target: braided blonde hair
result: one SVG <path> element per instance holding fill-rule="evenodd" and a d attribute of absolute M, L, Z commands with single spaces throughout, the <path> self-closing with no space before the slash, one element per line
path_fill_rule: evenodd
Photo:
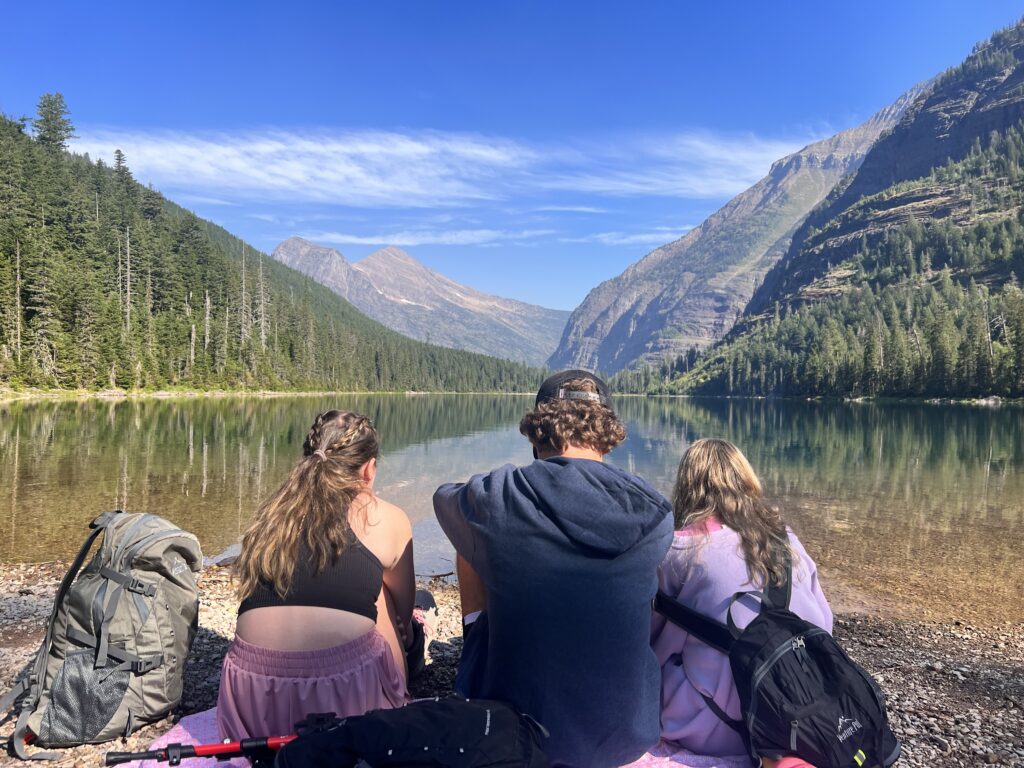
<path fill-rule="evenodd" d="M 282 598 L 289 592 L 302 545 L 302 557 L 311 556 L 315 573 L 321 572 L 356 539 L 350 524 L 350 513 L 365 513 L 365 507 L 353 510 L 352 503 L 366 488 L 359 470 L 369 461 L 379 456 L 379 438 L 369 418 L 352 412 L 332 410 L 317 415 L 303 444 L 303 455 L 280 488 L 261 505 L 242 540 L 241 554 L 235 564 L 238 598 L 243 600 L 254 592 L 260 584 L 270 585 Z"/>

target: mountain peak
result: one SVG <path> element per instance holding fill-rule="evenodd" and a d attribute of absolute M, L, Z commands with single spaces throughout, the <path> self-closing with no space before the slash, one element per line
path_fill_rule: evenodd
<path fill-rule="evenodd" d="M 352 264 L 347 263 L 337 251 L 294 237 L 285 241 L 275 249 L 274 256 L 335 290 L 372 318 L 393 329 L 417 339 L 541 365 L 555 346 L 569 313 L 535 306 L 509 299 L 485 294 L 434 271 L 397 246 L 387 246 Z"/>
<path fill-rule="evenodd" d="M 304 245 L 308 246 L 314 244 L 298 235 L 293 235 L 283 241 L 277 246 L 278 248 L 285 247 L 287 248 L 299 245 Z"/>
<path fill-rule="evenodd" d="M 349 300 L 352 282 L 360 283 L 363 278 L 345 259 L 341 252 L 333 248 L 316 244 L 297 236 L 292 236 L 278 244 L 272 254 L 272 258 L 308 276 Z"/>
<path fill-rule="evenodd" d="M 296 268 L 290 262 L 294 260 L 305 259 L 329 259 L 333 256 L 346 263 L 343 254 L 335 248 L 314 243 L 299 236 L 292 236 L 278 244 L 273 253 L 273 258 Z"/>
<path fill-rule="evenodd" d="M 398 260 L 413 263 L 419 263 L 415 258 L 397 246 L 389 245 L 370 254 L 366 259 L 383 259 Z"/>
<path fill-rule="evenodd" d="M 409 254 L 397 246 L 389 245 L 372 253 L 354 265 L 358 268 L 362 267 L 364 270 L 390 267 L 394 268 L 399 267 L 407 268 L 412 267 L 423 269 L 427 269 L 424 265 Z"/>

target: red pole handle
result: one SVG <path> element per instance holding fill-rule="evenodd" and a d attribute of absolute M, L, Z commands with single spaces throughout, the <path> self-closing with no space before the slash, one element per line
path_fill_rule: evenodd
<path fill-rule="evenodd" d="M 292 735 L 262 738 L 203 745 L 194 745 L 195 757 L 214 757 L 232 754 L 243 755 L 249 751 L 255 749 L 265 748 L 276 751 L 297 738 L 297 734 Z"/>

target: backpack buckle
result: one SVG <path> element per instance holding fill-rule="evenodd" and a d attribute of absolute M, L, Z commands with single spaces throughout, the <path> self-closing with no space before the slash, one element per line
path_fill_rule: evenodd
<path fill-rule="evenodd" d="M 160 666 L 163 662 L 163 655 L 157 655 L 149 658 L 132 661 L 130 665 L 131 672 L 137 675 L 145 674 Z"/>
<path fill-rule="evenodd" d="M 156 592 L 156 587 L 137 578 L 133 577 L 125 586 L 126 590 L 149 597 L 155 596 Z"/>

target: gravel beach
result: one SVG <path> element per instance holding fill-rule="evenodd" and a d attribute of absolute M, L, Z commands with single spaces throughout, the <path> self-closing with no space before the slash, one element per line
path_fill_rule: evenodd
<path fill-rule="evenodd" d="M 956 622 L 946 624 L 918 622 L 853 613 L 837 614 L 835 635 L 851 656 L 877 678 L 886 696 L 894 730 L 905 746 L 899 766 L 968 766 L 1001 765 L 1024 766 L 1024 625 L 1016 622 L 983 627 Z M 200 627 L 186 671 L 184 697 L 174 716 L 141 729 L 124 742 L 64 750 L 56 765 L 77 768 L 100 765 L 106 750 L 142 750 L 180 717 L 215 705 L 221 661 L 234 629 L 235 605 L 228 568 L 207 567 L 199 576 L 201 596 Z M 63 568 L 56 564 L 0 566 L 0 694 L 16 680 L 36 652 Z M 414 698 L 447 693 L 451 687 L 462 642 L 457 588 L 437 579 L 421 585 L 433 590 L 441 614 L 437 632 L 430 644 L 427 669 L 411 686 Z M 0 738 L 6 740 L 14 726 L 12 720 L 0 725 Z M 0 764 L 13 764 L 15 760 L 3 755 Z"/>

